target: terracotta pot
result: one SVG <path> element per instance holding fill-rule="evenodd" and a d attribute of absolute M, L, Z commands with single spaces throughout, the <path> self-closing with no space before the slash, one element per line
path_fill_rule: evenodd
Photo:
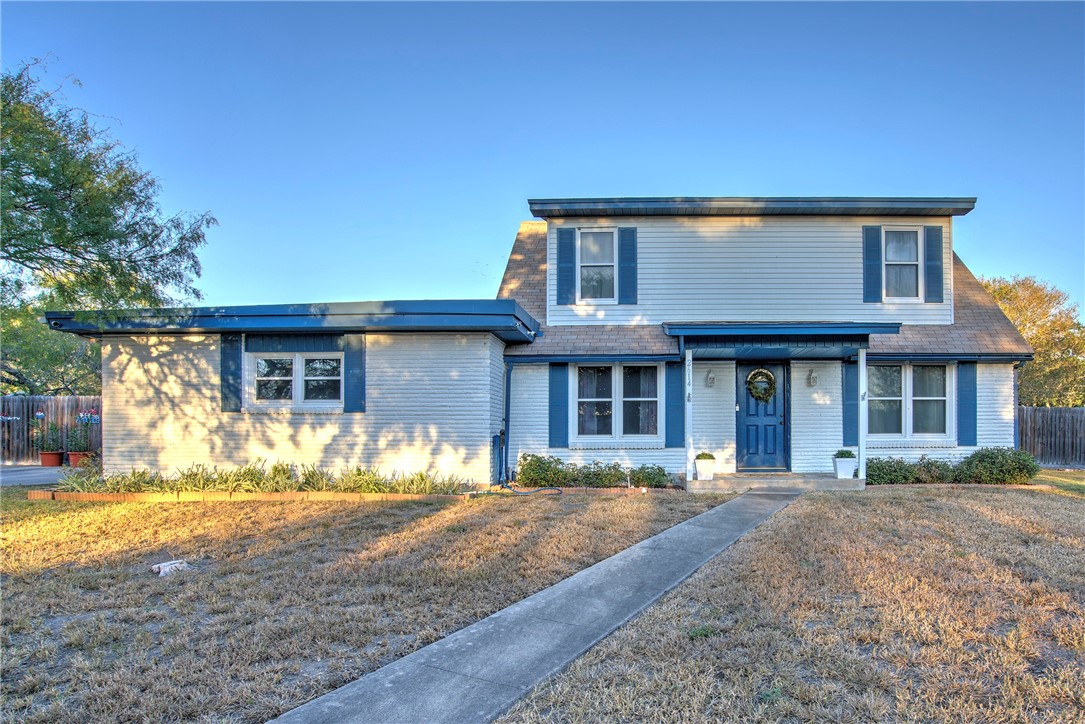
<path fill-rule="evenodd" d="M 80 452 L 68 452 L 69 465 L 72 467 L 77 467 L 81 465 L 82 461 L 90 457 L 93 453 L 85 451 Z"/>
<path fill-rule="evenodd" d="M 63 456 L 63 452 L 39 452 L 42 467 L 58 467 L 62 465 Z"/>

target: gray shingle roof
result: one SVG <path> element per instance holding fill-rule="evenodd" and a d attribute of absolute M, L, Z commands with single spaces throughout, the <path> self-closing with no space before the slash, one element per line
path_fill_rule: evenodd
<path fill-rule="evenodd" d="M 998 306 L 994 299 L 954 253 L 954 323 L 950 325 L 903 325 L 898 335 L 871 335 L 869 354 L 950 354 L 1031 356 L 1033 350 Z"/>
<path fill-rule="evenodd" d="M 514 299 L 530 314 L 542 323 L 543 336 L 531 344 L 511 346 L 506 349 L 506 356 L 539 355 L 623 354 L 658 355 L 678 354 L 677 339 L 665 335 L 661 326 L 575 325 L 548 326 L 546 320 L 547 224 L 543 221 L 524 221 L 518 231 L 497 296 Z M 903 325 L 899 335 L 871 335 L 870 354 L 889 354 L 1031 355 L 1032 350 L 979 282 L 955 255 L 954 260 L 954 325 Z"/>

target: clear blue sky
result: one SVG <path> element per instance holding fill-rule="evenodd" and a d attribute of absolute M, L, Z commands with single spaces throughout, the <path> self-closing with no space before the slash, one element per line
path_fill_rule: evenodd
<path fill-rule="evenodd" d="M 84 87 L 68 89 L 69 101 L 95 114 L 161 179 L 166 210 L 212 211 L 219 221 L 201 255 L 206 304 L 493 297 L 528 197 L 643 195 L 978 195 L 977 210 L 956 222 L 956 250 L 977 274 L 1033 275 L 1057 284 L 1085 308 L 1085 15 L 1083 3 L 731 4 L 297 4 L 277 3 L 77 4 L 4 2 L 2 9 L 3 67 L 52 52 L 47 79 L 76 75 Z"/>

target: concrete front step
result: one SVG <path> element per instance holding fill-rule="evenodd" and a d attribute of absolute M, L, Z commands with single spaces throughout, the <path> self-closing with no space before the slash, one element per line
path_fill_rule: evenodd
<path fill-rule="evenodd" d="M 789 493 L 799 491 L 845 491 L 862 490 L 865 486 L 865 479 L 839 479 L 831 474 L 761 473 L 737 473 L 735 474 L 718 474 L 710 481 L 691 480 L 686 482 L 686 490 L 693 493 L 738 492 L 753 490 L 760 492 L 776 492 Z"/>

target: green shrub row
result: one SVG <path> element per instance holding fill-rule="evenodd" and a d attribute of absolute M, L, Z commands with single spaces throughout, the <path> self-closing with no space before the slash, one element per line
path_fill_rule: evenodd
<path fill-rule="evenodd" d="M 542 456 L 524 453 L 518 460 L 516 479 L 517 485 L 525 487 L 584 487 L 599 488 L 632 486 L 637 487 L 664 488 L 673 485 L 670 477 L 661 465 L 644 465 L 627 469 L 617 462 L 611 463 L 594 462 L 580 465 L 549 456 Z"/>
<path fill-rule="evenodd" d="M 137 470 L 122 474 L 104 475 L 97 465 L 86 465 L 74 471 L 60 481 L 58 490 L 69 492 L 106 492 L 125 493 L 148 492 L 283 492 L 316 491 L 366 493 L 449 494 L 462 492 L 472 487 L 456 476 L 444 476 L 422 472 L 385 474 L 378 470 L 354 467 L 335 472 L 313 465 L 299 465 L 277 462 L 267 468 L 262 460 L 244 466 L 224 469 L 197 464 L 170 476 L 147 470 Z"/>
<path fill-rule="evenodd" d="M 1038 474 L 1040 469 L 1031 454 L 1021 450 L 994 447 L 980 449 L 954 465 L 948 462 L 923 456 L 916 462 L 912 463 L 899 458 L 872 458 L 866 463 L 867 485 L 955 483 L 960 484 L 1024 484 Z"/>

